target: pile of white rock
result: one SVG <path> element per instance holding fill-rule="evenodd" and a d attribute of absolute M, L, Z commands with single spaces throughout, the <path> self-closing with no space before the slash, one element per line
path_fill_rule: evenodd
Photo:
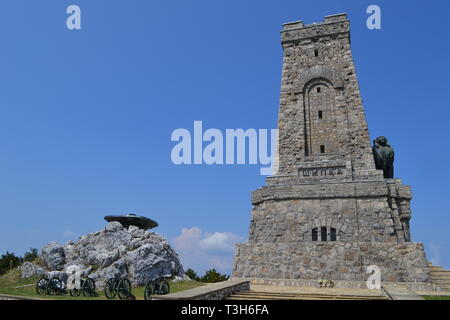
<path fill-rule="evenodd" d="M 66 277 L 67 268 L 74 265 L 80 268 L 83 277 L 88 277 L 94 280 L 98 288 L 102 288 L 107 280 L 116 276 L 127 277 L 133 285 L 144 285 L 149 280 L 153 280 L 161 277 L 178 279 L 184 278 L 184 271 L 177 254 L 171 247 L 166 239 L 153 232 L 140 229 L 135 226 L 131 226 L 126 229 L 118 222 L 113 221 L 107 224 L 104 230 L 82 236 L 77 242 L 70 241 L 63 246 L 55 242 L 45 245 L 40 252 L 41 267 L 29 262 L 24 263 L 20 268 L 22 277 L 31 277 L 45 274 L 51 271 L 61 271 L 60 276 Z"/>

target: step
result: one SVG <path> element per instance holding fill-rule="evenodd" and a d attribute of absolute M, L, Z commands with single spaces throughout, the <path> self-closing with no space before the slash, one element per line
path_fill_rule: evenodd
<path fill-rule="evenodd" d="M 450 271 L 431 271 L 430 274 L 433 275 L 446 275 L 450 276 Z"/>
<path fill-rule="evenodd" d="M 387 300 L 387 297 L 383 296 L 369 296 L 347 295 L 314 294 L 288 293 L 267 292 L 247 291 L 243 291 L 231 295 L 227 300 Z"/>
<path fill-rule="evenodd" d="M 428 263 L 428 267 L 431 268 L 435 267 L 438 268 L 443 268 L 441 266 L 437 265 L 433 265 L 432 263 Z"/>
<path fill-rule="evenodd" d="M 446 276 L 433 276 L 431 277 L 432 281 L 437 280 L 450 280 L 450 277 Z"/>
<path fill-rule="evenodd" d="M 345 297 L 351 297 L 349 298 L 356 297 L 368 297 L 365 295 L 359 295 L 341 294 L 337 294 L 315 293 L 298 293 L 276 292 L 271 292 L 253 291 L 250 291 L 246 292 L 240 292 L 235 294 L 259 295 L 262 296 L 262 295 L 269 296 L 302 296 L 309 297 L 313 296 L 322 297 L 332 297 L 336 296 Z M 381 296 L 369 296 L 372 297 L 384 297 L 380 295 Z"/>
<path fill-rule="evenodd" d="M 318 297 L 302 296 L 295 297 L 289 296 L 260 296 L 254 295 L 256 296 L 247 296 L 233 295 L 225 299 L 227 300 L 340 300 L 344 301 L 357 300 L 361 301 L 364 300 L 389 300 L 385 297 L 353 297 L 331 296 Z"/>
<path fill-rule="evenodd" d="M 445 269 L 441 267 L 431 266 L 433 267 L 428 267 L 428 269 L 433 270 L 445 270 Z"/>
<path fill-rule="evenodd" d="M 447 279 L 450 279 L 450 275 L 432 275 L 431 278 L 434 279 L 445 279 L 443 280 Z"/>
<path fill-rule="evenodd" d="M 307 300 L 311 301 L 328 300 L 333 300 L 348 301 L 352 300 L 353 301 L 380 300 L 389 300 L 386 298 L 382 299 L 362 298 L 343 299 L 339 297 L 328 298 L 324 297 L 257 297 L 259 296 L 251 297 L 229 296 L 231 297 L 226 298 L 226 300 L 303 300 L 303 301 Z"/>
<path fill-rule="evenodd" d="M 450 270 L 448 270 L 441 268 L 440 269 L 436 268 L 429 268 L 430 270 L 430 272 L 450 272 Z"/>
<path fill-rule="evenodd" d="M 398 287 L 394 285 L 383 285 L 383 288 L 386 294 L 393 300 L 424 300 L 424 298 L 415 292 L 408 289 L 409 288 L 402 287 Z"/>
<path fill-rule="evenodd" d="M 440 273 L 430 273 L 430 274 L 432 278 L 435 277 L 442 277 L 442 276 L 446 277 L 450 277 L 450 273 L 438 272 Z"/>
<path fill-rule="evenodd" d="M 263 296 L 261 295 L 272 296 L 321 296 L 319 297 L 328 296 L 333 297 L 333 296 L 354 297 L 367 297 L 367 295 L 342 294 L 338 294 L 316 293 L 301 293 L 279 292 L 275 292 L 255 291 L 242 291 L 235 294 L 246 295 L 258 295 Z M 384 297 L 381 295 L 372 295 L 368 297 Z"/>
<path fill-rule="evenodd" d="M 441 290 L 446 292 L 450 291 L 450 270 L 446 270 L 441 267 L 442 266 L 436 266 L 431 263 L 428 263 L 429 269 L 430 269 L 431 283 L 437 287 Z"/>
<path fill-rule="evenodd" d="M 440 289 L 435 292 L 444 292 L 446 293 L 450 292 L 450 286 L 437 286 L 437 288 Z"/>
<path fill-rule="evenodd" d="M 278 295 L 280 296 L 274 295 L 260 295 L 254 294 L 250 295 L 240 294 L 234 294 L 230 297 L 238 298 L 255 299 L 280 299 L 284 300 L 289 299 L 297 300 L 308 299 L 325 299 L 332 300 L 336 299 L 345 300 L 356 300 L 354 299 L 361 300 L 374 299 L 378 300 L 380 299 L 384 301 L 385 297 L 355 296 L 340 296 L 330 295 L 332 296 L 326 295 L 322 296 L 318 295 Z"/>
<path fill-rule="evenodd" d="M 438 274 L 440 275 L 432 275 L 431 278 L 434 279 L 450 279 L 450 275 L 442 274 Z"/>
<path fill-rule="evenodd" d="M 433 279 L 432 282 L 432 284 L 449 284 L 450 286 L 450 280 L 446 279 Z"/>

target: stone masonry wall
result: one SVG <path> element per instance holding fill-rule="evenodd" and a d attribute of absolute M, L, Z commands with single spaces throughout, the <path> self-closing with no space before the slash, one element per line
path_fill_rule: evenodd
<path fill-rule="evenodd" d="M 405 229 L 409 231 L 409 224 L 410 212 L 409 203 L 411 196 L 409 188 L 402 185 L 399 180 L 395 181 L 389 181 L 346 183 L 334 183 L 311 185 L 276 185 L 263 187 L 253 193 L 253 207 L 250 227 L 249 242 L 259 242 L 286 243 L 295 242 L 312 241 L 311 229 L 323 227 L 337 229 L 337 241 L 388 242 L 396 242 L 401 243 L 409 240 L 409 232 L 405 235 Z"/>
<path fill-rule="evenodd" d="M 333 228 L 337 230 L 337 241 L 361 241 L 398 242 L 397 236 L 394 229 L 394 221 L 386 199 L 379 199 L 340 199 L 318 200 L 306 200 L 266 201 L 254 209 L 250 229 L 249 242 L 296 243 L 307 241 L 312 241 L 311 233 L 313 228 L 318 228 L 322 227 Z"/>
<path fill-rule="evenodd" d="M 278 121 L 279 135 L 279 175 L 289 175 L 296 174 L 295 167 L 302 162 L 326 160 L 351 160 L 356 176 L 359 171 L 375 170 L 369 136 L 351 52 L 350 39 L 350 24 L 345 15 L 337 15 L 326 18 L 324 22 L 306 26 L 301 22 L 285 24 L 282 33 L 282 43 L 284 51 L 280 104 Z M 323 112 L 319 120 L 319 111 Z"/>
<path fill-rule="evenodd" d="M 422 243 L 406 243 L 402 244 L 384 243 L 376 243 L 336 242 L 332 243 L 262 243 L 238 244 L 236 248 L 236 255 L 233 272 L 233 278 L 305 279 L 317 280 L 323 277 L 330 277 L 334 280 L 362 281 L 367 279 L 366 269 L 370 265 L 378 265 L 381 269 L 382 281 L 393 282 L 430 282 L 429 270 Z"/>

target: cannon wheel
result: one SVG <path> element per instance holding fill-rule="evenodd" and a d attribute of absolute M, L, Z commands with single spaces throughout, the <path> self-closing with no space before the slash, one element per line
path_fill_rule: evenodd
<path fill-rule="evenodd" d="M 118 293 L 120 299 L 129 299 L 129 298 L 131 295 L 131 282 L 127 279 L 122 279 L 119 284 Z"/>
<path fill-rule="evenodd" d="M 46 277 L 42 277 L 41 280 L 40 278 L 36 284 L 36 292 L 38 295 L 42 295 L 46 294 L 46 291 L 48 279 Z"/>
<path fill-rule="evenodd" d="M 70 296 L 75 297 L 76 297 L 80 296 L 81 292 L 81 290 L 79 289 L 73 288 L 75 289 L 70 289 L 69 292 Z"/>
<path fill-rule="evenodd" d="M 84 280 L 83 284 L 82 289 L 83 296 L 88 297 L 96 296 L 95 295 L 95 282 L 91 279 L 87 278 L 89 279 Z"/>
<path fill-rule="evenodd" d="M 144 299 L 147 300 L 151 300 L 151 297 L 155 290 L 155 284 L 151 280 L 147 282 L 144 289 Z"/>
<path fill-rule="evenodd" d="M 81 288 L 80 289 L 79 289 L 74 286 L 73 287 L 72 289 L 69 289 L 69 295 L 73 297 L 77 297 L 80 296 L 81 292 Z M 83 280 L 80 280 L 80 288 L 83 284 Z"/>
<path fill-rule="evenodd" d="M 165 295 L 170 293 L 170 288 L 169 283 L 165 280 L 163 280 L 158 284 L 159 288 L 159 295 Z"/>
<path fill-rule="evenodd" d="M 73 288 L 74 289 L 70 289 L 69 292 L 70 296 L 75 297 L 76 297 L 80 296 L 81 292 L 81 289 Z"/>
<path fill-rule="evenodd" d="M 53 282 L 52 280 L 54 279 L 50 279 L 47 281 L 46 290 L 46 295 L 51 295 L 53 290 L 52 285 L 53 287 Z"/>
<path fill-rule="evenodd" d="M 62 281 L 58 278 L 53 278 L 49 280 L 47 284 L 47 295 L 57 295 L 62 293 L 63 291 L 63 286 Z"/>
<path fill-rule="evenodd" d="M 106 284 L 105 287 L 104 291 L 105 295 L 108 299 L 114 299 L 117 293 L 115 286 L 116 282 L 115 283 L 115 279 L 109 279 Z"/>

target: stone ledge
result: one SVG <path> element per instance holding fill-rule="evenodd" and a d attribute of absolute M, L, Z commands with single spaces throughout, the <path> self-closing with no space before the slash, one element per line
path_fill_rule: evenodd
<path fill-rule="evenodd" d="M 5 294 L 0 294 L 0 300 L 38 300 L 40 301 L 45 300 L 47 299 L 34 298 L 36 297 L 21 296 Z"/>
<path fill-rule="evenodd" d="M 392 300 L 424 300 L 424 298 L 420 296 L 416 293 L 412 291 L 407 288 L 388 285 L 383 285 L 382 288 L 384 293 Z"/>
<path fill-rule="evenodd" d="M 234 277 L 230 278 L 234 281 L 243 280 L 249 281 L 251 285 L 270 285 L 277 286 L 306 287 L 310 287 L 319 288 L 318 280 L 287 279 L 259 278 L 247 278 Z M 391 288 L 398 288 L 412 290 L 412 291 L 433 293 L 435 295 L 439 294 L 435 287 L 430 283 L 408 282 L 386 282 L 382 281 L 382 287 L 387 286 Z M 367 289 L 366 281 L 350 281 L 334 280 L 335 284 L 335 288 L 356 289 Z"/>
<path fill-rule="evenodd" d="M 337 37 L 342 36 L 345 38 L 349 39 L 350 35 L 350 24 L 349 20 L 340 18 L 332 19 L 331 17 L 323 22 L 315 23 L 306 25 L 301 21 L 290 23 L 283 25 L 283 29 L 281 30 L 282 42 L 283 48 L 290 44 L 296 42 L 313 38 L 322 38 L 327 40 L 327 37 L 333 36 Z"/>
<path fill-rule="evenodd" d="M 302 30 L 300 29 L 319 27 L 341 22 L 349 22 L 348 18 L 346 13 L 339 13 L 341 14 L 337 14 L 325 16 L 323 21 L 306 24 L 302 20 L 289 22 L 285 23 L 282 24 L 283 29 L 280 31 L 283 32 L 290 30 Z"/>
<path fill-rule="evenodd" d="M 246 290 L 250 290 L 250 282 L 247 280 L 230 280 L 222 282 L 209 284 L 205 286 L 199 287 L 184 291 L 166 295 L 152 297 L 153 300 L 221 300 L 235 292 Z"/>
<path fill-rule="evenodd" d="M 299 184 L 302 179 L 293 177 L 294 178 L 287 178 L 284 182 L 293 184 L 273 184 L 277 178 L 273 178 L 273 180 L 269 180 L 270 185 L 264 186 L 252 192 L 252 204 L 257 204 L 265 201 L 274 200 L 311 199 L 350 198 L 391 197 L 407 199 L 411 199 L 411 194 L 410 187 L 402 185 L 397 180 L 367 181 L 353 181 L 349 182 L 345 181 L 339 182 L 321 182 L 306 184 Z"/>
<path fill-rule="evenodd" d="M 347 19 L 347 13 L 340 13 L 336 14 L 325 16 L 325 22 L 331 22 L 346 21 Z"/>

